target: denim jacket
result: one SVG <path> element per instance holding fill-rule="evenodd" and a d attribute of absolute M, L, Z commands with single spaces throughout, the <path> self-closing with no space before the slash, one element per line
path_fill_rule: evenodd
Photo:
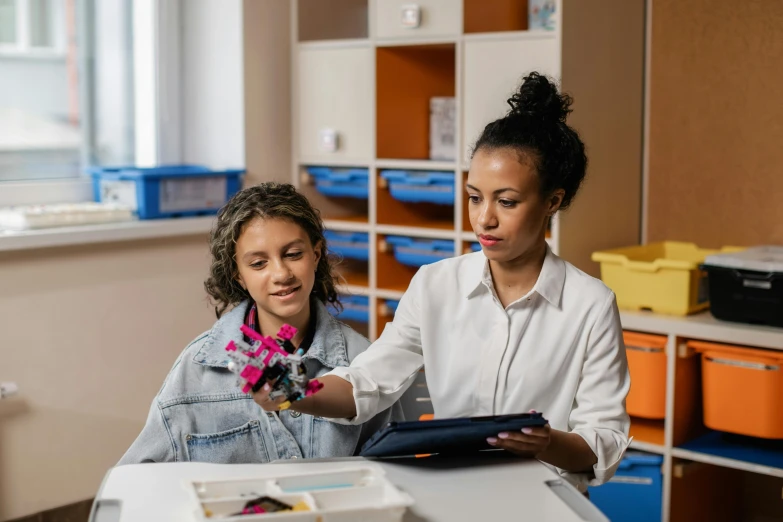
<path fill-rule="evenodd" d="M 336 424 L 325 419 L 291 411 L 266 412 L 238 387 L 236 375 L 227 369 L 228 361 L 224 349 L 229 340 L 242 340 L 241 328 L 250 302 L 244 302 L 220 318 L 211 329 L 191 342 L 178 358 L 151 406 L 146 424 L 138 437 L 120 461 L 118 465 L 145 462 L 194 461 L 217 463 L 263 463 L 279 459 L 354 456 L 369 437 L 391 420 L 403 420 L 399 402 L 364 424 L 355 426 Z M 355 357 L 369 346 L 369 342 L 362 336 L 333 318 L 322 303 L 316 300 L 313 310 L 316 315 L 316 329 L 311 346 L 303 357 L 308 376 L 312 378 L 322 375 L 339 366 L 348 366 Z"/>

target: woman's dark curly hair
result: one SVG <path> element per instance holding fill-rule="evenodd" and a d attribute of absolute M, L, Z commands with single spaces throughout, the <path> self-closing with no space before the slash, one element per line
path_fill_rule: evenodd
<path fill-rule="evenodd" d="M 564 209 L 569 206 L 585 178 L 587 163 L 584 145 L 577 132 L 566 123 L 566 119 L 571 110 L 572 99 L 569 95 L 560 93 L 553 81 L 535 71 L 526 76 L 518 91 L 507 101 L 511 108 L 505 116 L 490 123 L 485 128 L 474 146 L 473 154 L 482 149 L 512 148 L 531 159 L 540 178 L 542 195 L 546 197 L 558 188 L 566 192 L 559 209 Z"/>
<path fill-rule="evenodd" d="M 218 212 L 216 225 L 211 232 L 210 241 L 210 248 L 212 259 L 209 276 L 204 283 L 205 289 L 215 304 L 216 315 L 219 319 L 227 308 L 250 298 L 249 293 L 237 281 L 238 271 L 235 257 L 236 253 L 236 244 L 245 226 L 255 218 L 275 218 L 288 220 L 300 226 L 307 234 L 314 248 L 320 243 L 322 252 L 316 271 L 313 295 L 323 303 L 330 303 L 339 308 L 339 301 L 335 281 L 324 235 L 324 226 L 319 213 L 310 203 L 307 198 L 296 190 L 292 185 L 269 182 L 247 188 L 239 192 Z"/>

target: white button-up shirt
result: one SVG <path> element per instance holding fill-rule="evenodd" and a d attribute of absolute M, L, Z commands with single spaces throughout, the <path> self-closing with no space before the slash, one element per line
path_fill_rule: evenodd
<path fill-rule="evenodd" d="M 592 473 L 574 474 L 557 470 L 584 491 L 586 484 L 600 484 L 612 477 L 628 444 L 629 420 L 624 404 L 630 383 L 620 321 L 614 293 L 602 283 L 548 251 L 535 287 L 526 295 L 504 308 L 496 295 L 487 260 L 481 251 L 424 266 L 418 271 L 399 304 L 393 322 L 388 324 L 379 339 L 349 365 L 330 372 L 349 381 L 353 385 L 357 417 L 336 422 L 362 423 L 396 402 L 411 384 L 423 364 L 436 419 L 521 413 L 531 410 L 542 412 L 554 429 L 581 435 L 598 458 Z"/>

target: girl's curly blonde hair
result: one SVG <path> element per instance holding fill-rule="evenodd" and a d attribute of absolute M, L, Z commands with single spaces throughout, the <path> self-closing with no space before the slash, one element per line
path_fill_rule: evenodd
<path fill-rule="evenodd" d="M 245 226 L 255 218 L 275 218 L 288 220 L 297 224 L 306 232 L 313 246 L 321 244 L 322 254 L 317 266 L 313 291 L 313 295 L 323 303 L 332 303 L 335 307 L 340 307 L 332 264 L 329 258 L 323 224 L 320 215 L 310 202 L 291 185 L 272 182 L 266 182 L 240 191 L 218 212 L 216 224 L 211 232 L 210 247 L 212 258 L 210 273 L 204 284 L 205 289 L 215 305 L 216 316 L 220 318 L 227 308 L 248 299 L 250 295 L 237 281 L 238 271 L 235 258 L 237 242 Z"/>

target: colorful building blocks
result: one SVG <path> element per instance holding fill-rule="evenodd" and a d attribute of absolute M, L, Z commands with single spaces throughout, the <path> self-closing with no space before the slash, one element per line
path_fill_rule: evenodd
<path fill-rule="evenodd" d="M 292 402 L 311 395 L 320 390 L 324 385 L 316 379 L 309 380 L 302 362 L 303 350 L 297 350 L 294 354 L 294 347 L 291 341 L 297 332 L 296 328 L 289 325 L 283 325 L 277 335 L 277 339 L 262 335 L 244 324 L 240 329 L 249 343 L 242 341 L 230 341 L 225 348 L 230 360 L 228 368 L 239 376 L 239 383 L 244 393 L 257 392 L 264 383 L 269 383 L 272 389 L 269 395 L 272 400 L 282 397 L 287 398 L 279 409 L 287 409 Z"/>

